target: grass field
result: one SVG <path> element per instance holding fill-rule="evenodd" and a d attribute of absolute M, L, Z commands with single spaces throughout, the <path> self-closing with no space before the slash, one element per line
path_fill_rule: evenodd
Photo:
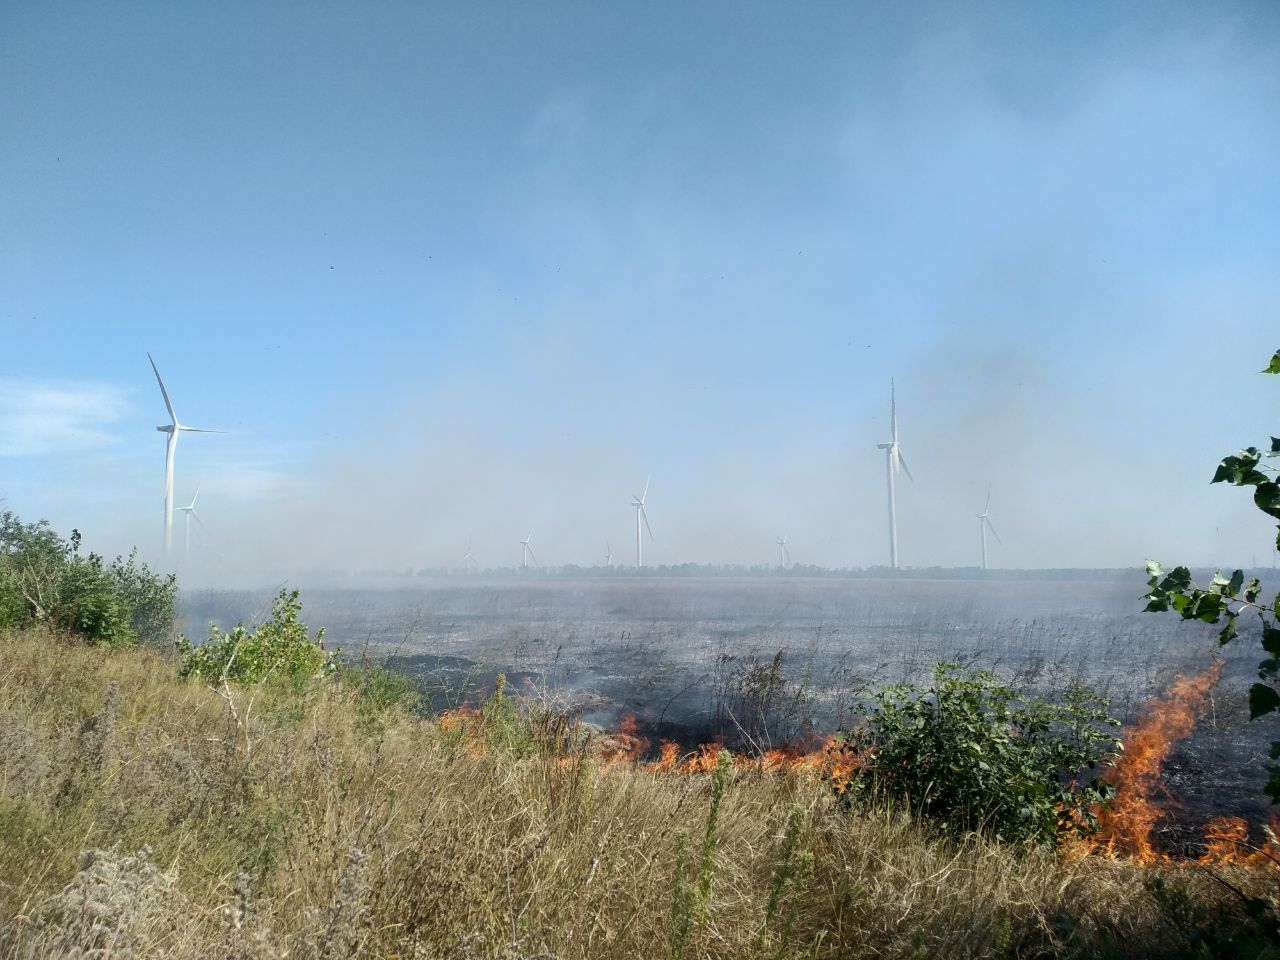
<path fill-rule="evenodd" d="M 371 703 L 343 684 L 222 689 L 178 679 L 173 658 L 146 649 L 104 652 L 33 631 L 0 637 L 0 942 L 14 957 L 376 957 L 429 958 L 1262 956 L 1237 891 L 1266 894 L 1275 887 L 1271 871 L 1241 867 L 1145 866 L 1097 857 L 1035 854 L 971 838 L 941 840 L 894 810 L 846 808 L 828 785 L 810 772 L 728 768 L 725 775 L 666 775 L 640 765 L 602 761 L 598 748 L 569 743 L 555 724 L 531 725 L 514 709 L 474 721 L 435 722 Z"/>

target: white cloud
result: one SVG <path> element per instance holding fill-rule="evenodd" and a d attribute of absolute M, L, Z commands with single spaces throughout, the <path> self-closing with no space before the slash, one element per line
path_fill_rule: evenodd
<path fill-rule="evenodd" d="M 13 378 L 0 378 L 0 457 L 16 457 L 71 453 L 104 448 L 114 444 L 118 438 L 105 428 L 119 420 L 126 409 L 126 390 L 114 386 L 92 383 L 26 381 Z"/>

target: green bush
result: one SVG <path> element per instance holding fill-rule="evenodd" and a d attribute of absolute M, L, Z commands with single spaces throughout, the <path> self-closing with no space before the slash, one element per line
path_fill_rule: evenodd
<path fill-rule="evenodd" d="M 141 641 L 158 644 L 167 642 L 174 629 L 177 586 L 173 575 L 161 575 L 138 563 L 135 552 L 108 565 L 99 554 L 81 555 L 78 530 L 65 540 L 44 521 L 25 524 L 11 512 L 0 513 L 0 628 L 45 624 L 74 633 L 95 644 L 124 647 Z"/>
<path fill-rule="evenodd" d="M 355 691 L 358 696 L 358 708 L 365 719 L 379 715 L 398 707 L 414 711 L 420 704 L 420 694 L 409 677 L 377 664 L 367 662 L 360 664 L 346 664 L 337 668 L 336 677 L 344 685 Z"/>
<path fill-rule="evenodd" d="M 1007 841 L 1052 845 L 1069 831 L 1088 832 L 1096 826 L 1092 811 L 1111 800 L 1111 787 L 1095 776 L 1099 768 L 1112 764 L 1121 746 L 1113 731 L 1119 723 L 1106 713 L 1107 702 L 1074 684 L 1060 705 L 1022 697 L 993 674 L 944 663 L 936 666 L 933 684 L 925 689 L 907 685 L 887 686 L 859 711 L 862 722 L 845 736 L 861 759 L 847 796 L 870 795 L 904 802 L 917 814 L 956 834 L 977 831 Z"/>
<path fill-rule="evenodd" d="M 254 630 L 238 623 L 230 632 L 223 632 L 215 625 L 211 625 L 208 640 L 195 647 L 184 638 L 179 639 L 178 648 L 182 658 L 180 674 L 185 677 L 199 677 L 212 682 L 254 683 L 272 677 L 297 681 L 304 681 L 320 675 L 331 676 L 338 669 L 337 652 L 325 652 L 322 643 L 324 629 L 318 629 L 313 639 L 309 635 L 307 625 L 298 619 L 301 608 L 298 591 L 281 591 L 274 601 L 270 619 Z"/>

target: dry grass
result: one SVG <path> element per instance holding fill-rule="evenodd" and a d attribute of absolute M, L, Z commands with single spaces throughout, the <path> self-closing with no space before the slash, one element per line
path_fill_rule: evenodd
<path fill-rule="evenodd" d="M 457 733 L 397 712 L 374 718 L 343 688 L 237 690 L 234 713 L 218 691 L 176 678 L 173 661 L 144 650 L 109 653 L 30 633 L 0 637 L 0 955 L 130 957 L 626 958 L 669 958 L 678 833 L 691 837 L 690 883 L 696 876 L 711 789 L 709 776 L 669 777 L 619 764 L 607 769 L 583 751 L 482 749 Z M 738 771 L 727 787 L 719 814 L 710 898 L 694 907 L 685 958 L 808 957 L 1201 956 L 1188 920 L 1199 906 L 1233 924 L 1234 894 L 1203 872 L 1016 854 L 978 840 L 960 843 L 930 839 L 900 814 L 844 811 L 829 792 L 805 776 Z M 787 822 L 793 815 L 800 826 L 787 845 Z"/>

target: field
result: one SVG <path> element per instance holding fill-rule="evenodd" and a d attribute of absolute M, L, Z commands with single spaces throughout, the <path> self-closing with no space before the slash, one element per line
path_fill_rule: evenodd
<path fill-rule="evenodd" d="M 420 680 L 436 710 L 480 701 L 500 672 L 525 692 L 573 706 L 587 720 L 608 730 L 633 721 L 654 745 L 666 738 L 690 747 L 716 739 L 740 750 L 794 745 L 840 726 L 863 690 L 888 683 L 921 681 L 940 659 L 993 669 L 1027 692 L 1052 699 L 1076 678 L 1111 698 L 1113 713 L 1129 725 L 1139 718 L 1144 704 L 1180 677 L 1201 674 L 1215 657 L 1225 658 L 1221 683 L 1195 733 L 1172 752 L 1164 772 L 1168 814 L 1160 828 L 1171 847 L 1195 842 L 1202 822 L 1217 813 L 1247 817 L 1257 828 L 1267 815 L 1260 791 L 1268 730 L 1248 723 L 1243 693 L 1258 657 L 1247 623 L 1238 643 L 1219 649 L 1209 626 L 1141 612 L 1142 577 L 1136 571 L 1132 581 L 908 580 L 763 578 L 519 580 L 407 579 L 359 589 L 303 588 L 304 617 L 350 657 L 379 659 Z M 269 608 L 269 593 L 204 592 L 186 597 L 187 629 L 197 638 L 208 621 L 251 620 Z"/>
<path fill-rule="evenodd" d="M 846 805 L 827 782 L 800 768 L 767 769 L 718 761 L 717 772 L 664 772 L 649 764 L 613 763 L 513 714 L 436 723 L 367 701 L 345 683 L 227 688 L 178 678 L 174 658 L 149 649 L 109 650 L 37 630 L 0 635 L 0 956 L 33 960 L 72 957 L 352 960 L 367 957 L 425 960 L 608 960 L 639 957 L 709 958 L 1272 957 L 1244 898 L 1274 894 L 1273 870 L 1221 861 L 1207 866 L 1015 848 L 970 835 L 950 839 L 929 831 L 898 809 Z"/>

